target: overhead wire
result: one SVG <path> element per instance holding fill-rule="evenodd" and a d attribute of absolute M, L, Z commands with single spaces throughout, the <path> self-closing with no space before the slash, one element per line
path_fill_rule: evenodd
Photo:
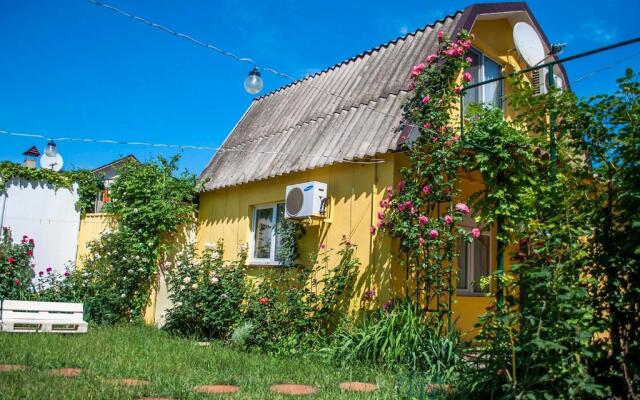
<path fill-rule="evenodd" d="M 145 146 L 159 148 L 173 148 L 178 149 L 201 150 L 214 151 L 222 153 L 229 152 L 235 152 L 261 154 L 284 155 L 318 156 L 316 153 L 281 152 L 277 151 L 260 151 L 241 149 L 217 147 L 190 145 L 167 144 L 131 141 L 85 138 L 63 137 L 52 137 L 45 135 L 34 133 L 17 132 L 0 129 L 0 134 L 8 136 L 36 138 L 57 142 L 80 142 L 87 143 L 110 144 L 124 145 Z M 321 157 L 335 161 L 359 164 L 375 164 L 384 162 L 384 160 L 374 158 L 363 160 L 351 160 L 333 156 L 319 155 Z"/>

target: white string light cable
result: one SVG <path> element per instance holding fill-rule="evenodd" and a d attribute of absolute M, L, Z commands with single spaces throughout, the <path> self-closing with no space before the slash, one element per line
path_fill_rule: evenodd
<path fill-rule="evenodd" d="M 255 67 L 257 67 L 261 70 L 269 72 L 275 75 L 289 79 L 292 83 L 298 81 L 290 75 L 271 68 L 258 65 L 252 58 L 240 56 L 211 44 L 195 38 L 189 35 L 179 32 L 160 24 L 151 21 L 145 18 L 130 13 L 112 5 L 95 0 L 86 0 L 93 4 L 108 9 L 124 16 L 143 23 L 147 25 L 161 30 L 194 43 L 200 46 L 214 51 L 222 55 L 230 57 L 238 61 L 248 63 Z M 318 87 L 308 83 L 312 88 L 343 100 L 354 100 L 347 97 Z M 397 118 L 396 115 L 385 113 L 368 106 L 370 105 L 362 103 L 357 106 L 364 106 L 374 112 L 385 116 L 386 117 Z"/>
<path fill-rule="evenodd" d="M 199 150 L 214 151 L 222 153 L 229 152 L 235 152 L 259 154 L 284 155 L 318 156 L 317 153 L 278 152 L 276 151 L 250 151 L 242 149 L 188 145 L 166 144 L 144 142 L 124 141 L 118 140 L 83 138 L 61 137 L 55 138 L 40 134 L 9 131 L 0 129 L 0 134 L 9 136 L 34 138 L 43 139 L 47 141 L 62 142 L 76 142 L 105 144 L 128 145 L 145 146 L 159 148 L 187 149 L 192 150 Z M 338 162 L 358 164 L 378 164 L 386 161 L 382 159 L 374 159 L 359 161 L 323 155 L 319 155 L 321 157 Z"/>

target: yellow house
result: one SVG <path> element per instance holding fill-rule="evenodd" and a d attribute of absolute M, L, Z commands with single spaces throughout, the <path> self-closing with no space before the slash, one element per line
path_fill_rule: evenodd
<path fill-rule="evenodd" d="M 400 168 L 408 161 L 400 146 L 411 137 L 412 131 L 403 121 L 402 105 L 408 95 L 409 73 L 412 66 L 420 62 L 437 47 L 437 32 L 452 36 L 464 29 L 474 34 L 471 72 L 476 82 L 507 74 L 528 67 L 515 48 L 512 30 L 516 23 L 525 22 L 536 30 L 548 55 L 551 45 L 525 2 L 512 3 L 493 3 L 472 5 L 416 31 L 356 55 L 333 66 L 255 99 L 202 173 L 200 178 L 209 179 L 200 198 L 198 245 L 223 239 L 225 244 L 225 257 L 233 258 L 242 246 L 248 245 L 250 274 L 258 277 L 279 266 L 276 257 L 277 235 L 273 227 L 284 212 L 287 186 L 310 182 L 326 183 L 328 198 L 325 215 L 320 218 L 306 218 L 307 231 L 299 245 L 303 263 L 315 263 L 319 248 L 336 248 L 344 236 L 358 246 L 357 255 L 362 263 L 357 282 L 357 298 L 370 289 L 376 290 L 378 305 L 401 294 L 405 279 L 396 243 L 384 233 L 371 234 L 369 229 L 377 220 L 377 213 L 387 185 L 394 185 L 400 180 Z M 471 333 L 474 323 L 490 302 L 492 294 L 482 292 L 476 282 L 496 266 L 496 232 L 486 231 L 479 239 L 461 249 L 453 311 L 460 329 Z M 490 103 L 505 110 L 505 117 L 511 116 L 502 99 L 510 90 L 500 82 L 471 90 L 464 101 Z M 482 182 L 471 176 L 462 179 L 464 196 L 482 189 Z M 565 71 L 557 67 L 556 73 L 567 83 Z"/>

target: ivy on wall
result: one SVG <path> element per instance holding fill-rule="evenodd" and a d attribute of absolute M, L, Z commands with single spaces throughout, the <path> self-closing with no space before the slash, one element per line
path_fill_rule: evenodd
<path fill-rule="evenodd" d="M 97 194 L 103 189 L 103 185 L 101 177 L 89 170 L 81 170 L 57 172 L 46 169 L 42 169 L 29 168 L 19 164 L 3 160 L 0 164 L 0 192 L 4 192 L 8 183 L 13 179 L 19 179 L 31 182 L 41 182 L 52 186 L 56 189 L 72 189 L 75 182 L 78 184 L 78 191 L 79 199 L 75 206 L 83 213 L 92 211 Z"/>

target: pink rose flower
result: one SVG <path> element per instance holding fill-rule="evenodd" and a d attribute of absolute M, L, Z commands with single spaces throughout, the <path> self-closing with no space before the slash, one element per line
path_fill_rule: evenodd
<path fill-rule="evenodd" d="M 384 219 L 384 211 L 378 211 L 377 215 L 380 220 Z"/>
<path fill-rule="evenodd" d="M 438 41 L 442 41 L 444 37 L 444 35 L 442 31 L 439 31 L 437 35 L 437 37 Z"/>
<path fill-rule="evenodd" d="M 469 207 L 466 204 L 462 203 L 457 203 L 455 207 L 457 211 L 462 213 L 463 214 L 467 215 L 470 211 Z"/>
<path fill-rule="evenodd" d="M 261 297 L 259 300 L 260 304 L 264 305 L 268 304 L 269 300 L 267 297 Z"/>
<path fill-rule="evenodd" d="M 437 239 L 439 237 L 439 233 L 436 229 L 432 229 L 431 231 L 430 229 L 429 235 L 431 239 Z"/>
<path fill-rule="evenodd" d="M 432 63 L 435 59 L 437 59 L 438 56 L 435 54 L 431 54 L 427 56 L 426 60 L 428 63 Z"/>
<path fill-rule="evenodd" d="M 428 194 L 432 193 L 431 192 L 431 188 L 430 185 L 424 185 L 422 189 L 423 193 Z"/>
<path fill-rule="evenodd" d="M 418 239 L 420 244 L 423 246 L 425 245 L 426 241 L 425 242 L 424 238 L 420 237 Z"/>
<path fill-rule="evenodd" d="M 453 221 L 453 219 L 451 215 L 445 215 L 444 220 L 445 224 L 451 224 Z"/>
<path fill-rule="evenodd" d="M 381 220 L 377 222 L 377 226 L 378 228 L 382 228 L 384 225 L 384 221 Z"/>
<path fill-rule="evenodd" d="M 469 72 L 465 72 L 463 75 L 463 78 L 464 82 L 471 82 L 472 78 L 472 76 Z"/>
<path fill-rule="evenodd" d="M 459 135 L 455 135 L 451 137 L 451 140 L 456 141 L 460 140 L 460 136 Z"/>
<path fill-rule="evenodd" d="M 428 223 L 428 218 L 426 216 L 422 215 L 421 214 L 418 218 L 419 224 L 424 225 Z"/>
<path fill-rule="evenodd" d="M 402 212 L 402 210 L 403 212 L 405 208 L 405 204 L 403 203 L 401 203 L 397 205 L 397 209 Z"/>
<path fill-rule="evenodd" d="M 69 277 L 70 274 L 67 270 L 64 274 L 65 277 Z"/>
<path fill-rule="evenodd" d="M 326 243 L 321 243 L 320 245 L 320 249 L 326 249 Z"/>
<path fill-rule="evenodd" d="M 428 103 L 430 101 L 430 97 L 431 96 L 427 95 L 423 97 L 421 101 L 423 103 Z"/>
<path fill-rule="evenodd" d="M 481 232 L 479 228 L 473 228 L 471 232 L 472 237 L 476 239 L 481 236 Z"/>
<path fill-rule="evenodd" d="M 427 122 L 423 124 L 423 128 L 425 129 L 429 129 L 431 128 L 431 124 L 428 122 Z"/>
<path fill-rule="evenodd" d="M 405 184 L 403 180 L 402 180 L 400 181 L 399 181 L 397 185 L 397 189 L 398 191 L 402 191 L 404 187 Z"/>
<path fill-rule="evenodd" d="M 371 235 L 374 235 L 376 231 L 376 227 L 372 226 L 369 229 Z"/>
<path fill-rule="evenodd" d="M 467 63 L 471 64 L 473 63 L 473 59 L 470 57 L 466 57 L 465 60 Z"/>
<path fill-rule="evenodd" d="M 432 137 L 432 142 L 434 143 L 438 141 L 438 138 L 435 136 Z"/>
<path fill-rule="evenodd" d="M 385 209 L 389 207 L 388 201 L 384 200 L 383 199 L 380 203 L 380 207 L 381 207 Z"/>
<path fill-rule="evenodd" d="M 424 63 L 420 63 L 420 64 L 413 66 L 411 70 L 411 77 L 413 78 L 417 77 L 422 73 L 425 68 L 426 67 Z"/>
<path fill-rule="evenodd" d="M 457 94 L 460 94 L 462 92 L 463 88 L 463 86 L 457 86 L 454 88 L 454 92 Z"/>

